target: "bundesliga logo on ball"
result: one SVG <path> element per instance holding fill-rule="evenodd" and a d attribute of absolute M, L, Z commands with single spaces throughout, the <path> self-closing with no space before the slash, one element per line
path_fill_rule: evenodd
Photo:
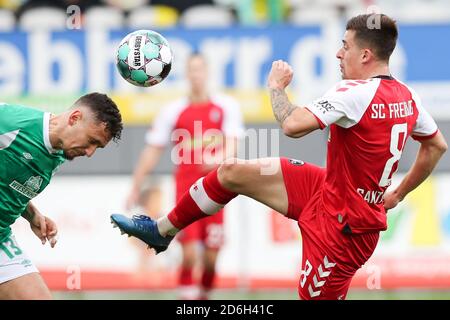
<path fill-rule="evenodd" d="M 173 57 L 168 41 L 161 35 L 155 31 L 147 30 L 139 30 L 129 34 L 123 38 L 118 47 L 116 65 L 119 72 L 124 79 L 137 86 L 146 87 L 156 85 L 166 78 L 171 69 Z"/>

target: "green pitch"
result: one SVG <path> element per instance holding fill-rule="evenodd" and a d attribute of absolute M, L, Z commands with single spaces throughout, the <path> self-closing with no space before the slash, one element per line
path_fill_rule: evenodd
<path fill-rule="evenodd" d="M 62 291 L 53 293 L 55 299 L 70 300 L 91 300 L 96 299 L 105 300 L 173 300 L 177 299 L 176 291 L 171 290 L 166 291 Z M 441 291 L 441 290 L 432 291 L 416 290 L 395 290 L 390 291 L 380 290 L 351 290 L 348 295 L 348 300 L 450 300 L 450 290 Z M 298 299 L 296 290 L 270 290 L 259 290 L 255 291 L 239 290 L 216 290 L 212 295 L 211 299 L 224 300 L 294 300 Z"/>

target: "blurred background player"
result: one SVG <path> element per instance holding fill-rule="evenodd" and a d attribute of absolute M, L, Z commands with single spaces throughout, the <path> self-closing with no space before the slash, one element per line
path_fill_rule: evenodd
<path fill-rule="evenodd" d="M 120 139 L 122 128 L 121 115 L 115 103 L 104 94 L 93 93 L 80 97 L 67 112 L 57 115 L 18 105 L 0 104 L 0 161 L 1 165 L 0 178 L 0 299 L 50 299 L 51 295 L 37 269 L 18 245 L 11 231 L 10 225 L 21 216 L 29 221 L 31 229 L 44 245 L 48 239 L 52 248 L 56 243 L 57 227 L 53 221 L 40 213 L 41 212 L 29 201 L 43 191 L 60 165 L 66 160 L 72 160 L 77 157 L 84 156 L 91 157 L 97 149 L 105 147 L 111 139 L 116 140 Z"/>
<path fill-rule="evenodd" d="M 186 68 L 186 75 L 190 88 L 188 96 L 163 108 L 146 137 L 147 145 L 142 152 L 137 165 L 134 171 L 132 188 L 128 197 L 126 205 L 128 210 L 138 203 L 138 198 L 146 175 L 152 172 L 170 141 L 176 143 L 172 152 L 172 161 L 177 165 L 175 174 L 176 192 L 176 202 L 184 194 L 195 181 L 217 167 L 225 158 L 235 156 L 237 139 L 242 135 L 244 130 L 239 105 L 229 97 L 210 93 L 208 87 L 208 71 L 206 59 L 199 54 L 193 54 L 188 60 Z M 181 299 L 206 299 L 209 292 L 213 285 L 216 263 L 219 250 L 223 242 L 223 212 L 221 209 L 217 214 L 192 225 L 179 234 L 178 239 L 181 244 L 183 256 L 179 278 L 179 293 Z M 200 286 L 197 286 L 196 273 L 197 245 L 200 240 L 204 250 L 200 262 L 201 267 Z"/>
<path fill-rule="evenodd" d="M 134 206 L 136 210 L 141 210 L 146 213 L 152 218 L 157 218 L 161 216 L 163 207 L 163 197 L 162 182 L 159 176 L 155 175 L 146 177 L 143 183 L 136 202 Z M 136 270 L 132 275 L 139 281 L 146 281 L 147 277 L 152 277 L 155 273 L 160 272 L 162 267 L 167 273 L 168 269 L 164 264 L 158 263 L 161 262 L 154 258 L 154 253 L 148 250 L 148 246 L 134 238 L 130 238 L 138 252 L 138 261 Z M 154 279 L 155 282 L 158 279 Z M 165 281 L 163 278 L 161 281 Z"/>

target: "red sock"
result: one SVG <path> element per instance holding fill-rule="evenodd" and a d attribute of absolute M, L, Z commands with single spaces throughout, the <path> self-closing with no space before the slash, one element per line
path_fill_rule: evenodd
<path fill-rule="evenodd" d="M 204 270 L 202 274 L 201 281 L 201 285 L 205 291 L 208 291 L 212 289 L 214 280 L 215 278 L 215 271 L 205 270 Z"/>
<path fill-rule="evenodd" d="M 182 267 L 180 272 L 179 279 L 179 285 L 184 286 L 189 286 L 194 284 L 193 277 L 193 270 L 192 268 L 188 268 Z"/>
<path fill-rule="evenodd" d="M 193 267 L 186 268 L 188 267 L 181 267 L 178 281 L 178 291 L 179 299 L 184 300 L 197 300 L 199 296 L 199 287 L 195 284 L 193 276 Z"/>
<path fill-rule="evenodd" d="M 210 271 L 204 270 L 202 274 L 201 281 L 201 287 L 199 295 L 199 300 L 208 300 L 209 298 L 209 293 L 210 293 L 213 286 L 214 281 L 215 277 L 215 271 Z"/>
<path fill-rule="evenodd" d="M 233 199 L 237 194 L 225 189 L 220 183 L 217 176 L 217 169 L 195 182 L 191 187 L 182 197 L 172 211 L 168 214 L 168 218 L 173 225 L 179 230 L 200 219 L 213 214 L 220 210 L 223 206 Z"/>

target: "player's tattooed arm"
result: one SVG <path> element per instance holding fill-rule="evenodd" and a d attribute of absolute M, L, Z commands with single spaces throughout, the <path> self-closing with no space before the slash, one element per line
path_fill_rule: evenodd
<path fill-rule="evenodd" d="M 297 107 L 292 104 L 289 100 L 287 95 L 284 89 L 276 88 L 271 88 L 270 91 L 271 102 L 274 115 L 277 121 L 282 125 L 286 118 L 290 116 L 291 114 Z"/>
<path fill-rule="evenodd" d="M 36 212 L 34 205 L 30 202 L 29 202 L 27 207 L 23 213 L 22 212 L 22 217 L 26 219 L 27 221 L 31 222 L 35 218 Z"/>

